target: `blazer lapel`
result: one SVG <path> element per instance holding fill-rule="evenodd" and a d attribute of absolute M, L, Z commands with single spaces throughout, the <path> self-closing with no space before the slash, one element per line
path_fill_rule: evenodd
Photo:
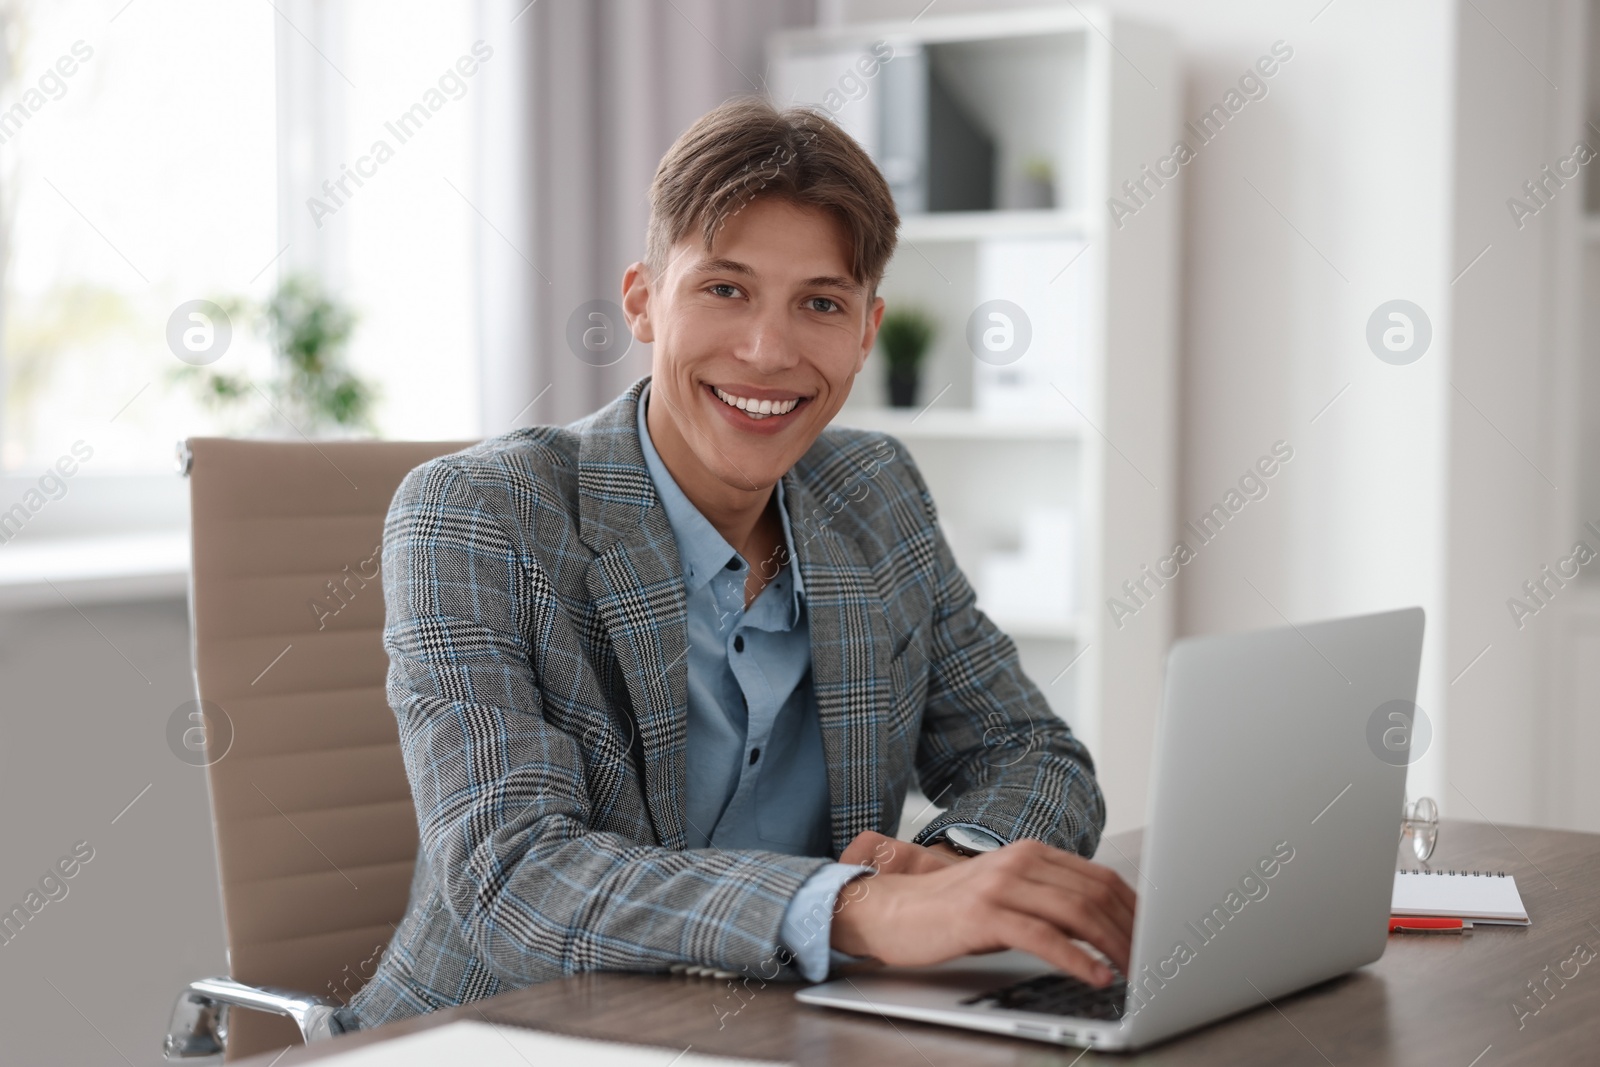
<path fill-rule="evenodd" d="M 687 704 L 687 624 L 685 592 L 676 541 L 653 486 L 636 433 L 636 405 L 647 377 L 637 380 L 623 396 L 580 424 L 579 465 L 580 539 L 598 553 L 589 563 L 584 579 L 599 619 L 615 650 L 640 737 L 648 809 L 660 845 L 681 850 L 686 845 L 684 805 Z"/>
<path fill-rule="evenodd" d="M 882 827 L 884 812 L 894 806 L 886 803 L 882 758 L 888 740 L 878 683 L 885 678 L 894 641 L 867 561 L 857 544 L 839 535 L 828 521 L 832 516 L 791 470 L 783 476 L 786 502 L 802 578 L 810 630 L 812 682 L 821 728 L 830 792 L 833 855 L 838 855 L 858 833 L 870 829 L 893 833 L 894 827 Z"/>

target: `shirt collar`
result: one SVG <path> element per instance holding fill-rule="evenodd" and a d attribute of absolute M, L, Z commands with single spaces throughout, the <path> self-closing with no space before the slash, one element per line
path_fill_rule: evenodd
<path fill-rule="evenodd" d="M 738 554 L 726 540 L 685 495 L 671 475 L 653 444 L 647 426 L 646 411 L 651 385 L 648 381 L 638 399 L 636 422 L 641 446 L 647 468 L 664 508 L 678 546 L 686 588 L 692 592 L 701 587 Z M 776 494 L 792 587 L 790 611 L 791 621 L 798 620 L 803 587 L 795 555 L 791 526 L 785 502 L 782 478 L 776 484 Z"/>

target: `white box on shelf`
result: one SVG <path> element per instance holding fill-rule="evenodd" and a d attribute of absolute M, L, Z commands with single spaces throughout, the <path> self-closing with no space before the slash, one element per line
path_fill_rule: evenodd
<path fill-rule="evenodd" d="M 882 108 L 879 93 L 871 84 L 881 68 L 882 46 L 863 43 L 791 53 L 773 66 L 770 98 L 779 106 L 804 105 L 820 107 L 876 160 L 879 156 L 882 133 Z"/>
<path fill-rule="evenodd" d="M 1074 578 L 1076 551 L 1073 516 L 1069 509 L 1038 507 L 1025 511 L 1021 525 L 1021 548 L 1016 551 L 996 551 L 985 555 L 980 564 L 977 590 L 981 605 L 987 613 L 1003 622 L 1060 628 L 1070 626 L 1076 615 L 1076 592 Z"/>
<path fill-rule="evenodd" d="M 981 559 L 978 581 L 979 606 L 995 619 L 1008 622 L 1028 615 L 1033 605 L 1033 597 L 1030 591 L 1031 580 L 1026 559 L 1021 552 L 992 551 Z"/>
<path fill-rule="evenodd" d="M 1024 513 L 1021 540 L 1023 552 L 1031 562 L 1038 579 L 1039 594 L 1044 604 L 1055 606 L 1056 613 L 1067 618 L 1073 618 L 1077 612 L 1075 575 L 1077 554 L 1074 515 L 1068 507 L 1034 507 Z"/>
<path fill-rule="evenodd" d="M 1087 265 L 1077 261 L 1085 251 L 1085 241 L 1073 237 L 1010 236 L 981 239 L 976 248 L 976 308 L 969 327 L 968 343 L 974 352 L 974 405 L 980 412 L 1050 412 L 1068 416 L 1074 414 L 1062 394 L 1078 404 L 1085 310 L 1083 291 Z"/>

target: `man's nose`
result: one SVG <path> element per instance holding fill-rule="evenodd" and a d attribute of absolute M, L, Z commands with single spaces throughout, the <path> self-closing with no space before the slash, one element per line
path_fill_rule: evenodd
<path fill-rule="evenodd" d="M 741 359 L 762 370 L 775 370 L 792 366 L 796 359 L 796 348 L 784 309 L 764 309 L 755 316 L 747 341 L 738 353 Z"/>

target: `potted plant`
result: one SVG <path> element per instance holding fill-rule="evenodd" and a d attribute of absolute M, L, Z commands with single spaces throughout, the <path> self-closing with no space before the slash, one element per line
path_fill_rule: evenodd
<path fill-rule="evenodd" d="M 1019 210 L 1047 210 L 1056 207 L 1055 170 L 1053 162 L 1047 157 L 1035 155 L 1026 158 L 1022 163 L 1019 173 L 1014 176 L 1012 193 L 1013 207 Z"/>
<path fill-rule="evenodd" d="M 937 321 L 921 308 L 908 307 L 885 310 L 876 340 L 885 355 L 889 404 L 894 407 L 910 407 L 915 405 L 921 365 L 938 331 Z"/>
<path fill-rule="evenodd" d="M 286 434 L 323 435 L 376 430 L 371 416 L 377 389 L 347 368 L 344 349 L 354 329 L 356 316 L 348 306 L 326 294 L 318 280 L 305 274 L 286 277 L 258 313 L 257 324 L 270 342 L 274 359 L 274 375 L 258 385 L 248 374 L 205 373 L 197 367 L 184 367 L 176 373 L 194 383 L 204 403 L 216 408 L 231 407 L 263 395 L 271 411 L 262 413 L 261 424 Z M 255 313 L 243 299 L 228 298 L 224 308 L 231 314 L 247 315 Z"/>

